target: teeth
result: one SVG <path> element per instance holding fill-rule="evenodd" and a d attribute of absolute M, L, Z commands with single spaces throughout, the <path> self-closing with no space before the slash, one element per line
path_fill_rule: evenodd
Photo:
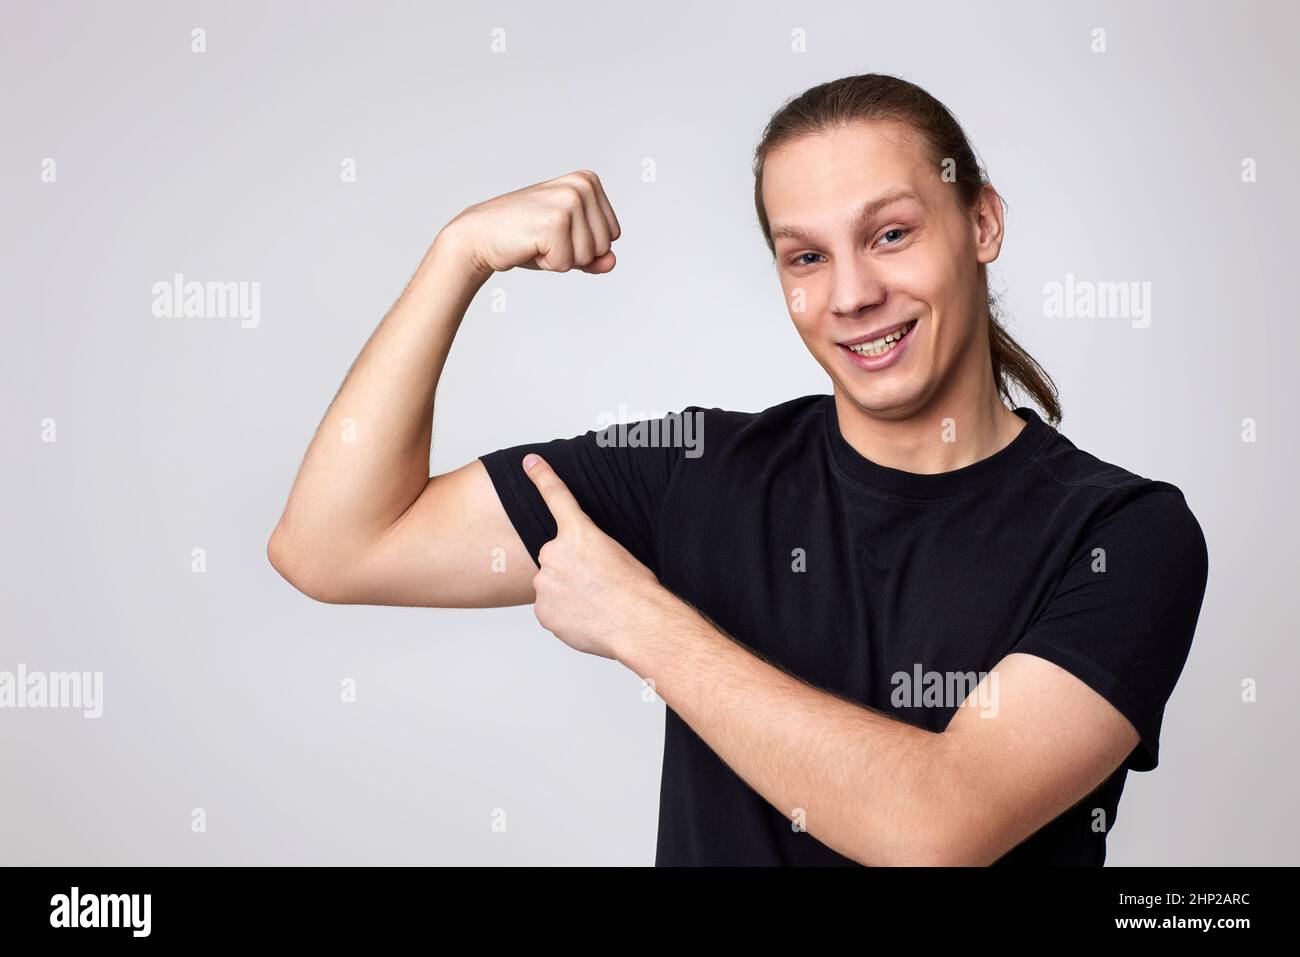
<path fill-rule="evenodd" d="M 911 323 L 902 327 L 894 332 L 876 340 L 855 345 L 848 347 L 858 355 L 871 356 L 882 355 L 890 349 L 892 345 L 904 336 L 911 327 Z"/>

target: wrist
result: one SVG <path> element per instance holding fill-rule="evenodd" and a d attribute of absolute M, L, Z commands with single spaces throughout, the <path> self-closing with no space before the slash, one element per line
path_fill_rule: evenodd
<path fill-rule="evenodd" d="M 440 230 L 430 247 L 425 258 L 425 265 L 435 264 L 440 268 L 449 268 L 463 279 L 477 288 L 487 281 L 494 273 L 493 269 L 480 261 L 474 251 L 472 245 L 456 225 L 455 219 Z"/>

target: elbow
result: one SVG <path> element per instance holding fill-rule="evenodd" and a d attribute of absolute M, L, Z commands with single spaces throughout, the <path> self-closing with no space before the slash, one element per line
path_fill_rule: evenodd
<path fill-rule="evenodd" d="M 272 533 L 267 544 L 267 559 L 277 573 L 302 594 L 319 602 L 331 604 L 346 604 L 352 601 L 345 588 L 341 577 L 322 557 L 322 550 L 294 540 L 281 520 Z"/>
<path fill-rule="evenodd" d="M 931 747 L 922 752 L 917 765 L 917 773 L 909 777 L 903 792 L 906 796 L 885 843 L 876 846 L 872 855 L 854 855 L 861 863 L 878 866 L 934 867 L 984 867 L 995 863 L 1017 842 L 1010 808 L 1002 807 L 991 796 L 978 793 L 971 787 L 971 776 L 963 771 L 949 747 L 950 741 L 941 732 L 923 739 Z"/>
<path fill-rule="evenodd" d="M 853 855 L 858 862 L 870 866 L 907 867 L 981 867 L 990 865 L 1001 855 L 993 849 L 993 842 L 986 840 L 981 833 L 955 828 L 937 816 L 918 815 L 917 820 L 906 831 L 905 836 L 890 848 L 871 854 Z"/>
<path fill-rule="evenodd" d="M 996 862 L 1018 842 L 1015 825 L 1007 811 L 997 807 L 996 802 L 983 795 L 960 791 L 955 786 L 933 801 L 923 803 L 913 828 L 914 840 L 907 853 L 908 863 L 918 866 L 943 867 L 986 867 Z"/>
<path fill-rule="evenodd" d="M 951 833 L 949 829 L 936 822 L 920 822 L 909 830 L 894 846 L 886 849 L 877 848 L 872 852 L 851 855 L 857 862 L 866 866 L 905 867 L 977 867 L 989 865 L 996 858 L 982 851 L 966 838 Z"/>
<path fill-rule="evenodd" d="M 994 863 L 1002 855 L 992 850 L 992 842 L 977 834 L 954 834 L 948 828 L 936 827 L 931 839 L 920 842 L 911 862 L 911 866 L 945 867 L 985 867 Z"/>

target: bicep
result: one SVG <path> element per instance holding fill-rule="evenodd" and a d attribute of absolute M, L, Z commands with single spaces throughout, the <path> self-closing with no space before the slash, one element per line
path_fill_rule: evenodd
<path fill-rule="evenodd" d="M 535 596 L 532 581 L 538 570 L 507 514 L 481 460 L 475 459 L 457 470 L 431 477 L 419 497 L 402 517 L 360 555 L 350 575 L 349 591 L 358 596 L 354 603 L 438 607 L 495 607 L 533 603 Z"/>
<path fill-rule="evenodd" d="M 991 863 L 1086 797 L 1118 769 L 1139 741 L 1138 731 L 1118 709 L 1079 678 L 1045 658 L 1015 652 L 1002 659 L 954 715 L 942 736 L 948 796 L 941 812 L 950 825 L 950 841 L 961 848 L 958 857 Z"/>
<path fill-rule="evenodd" d="M 655 543 L 657 516 L 681 449 L 669 444 L 644 446 L 602 441 L 602 434 L 592 431 L 570 438 L 515 446 L 483 455 L 456 470 L 430 478 L 418 498 L 401 518 L 350 561 L 340 586 L 350 603 L 409 605 L 437 607 L 491 607 L 534 603 L 533 580 L 539 570 L 533 556 L 555 532 L 554 520 L 533 484 L 525 477 L 520 464 L 525 452 L 538 452 L 553 467 L 595 524 L 656 571 Z M 514 522 L 521 522 L 529 541 L 523 540 Z M 508 498 L 509 512 L 497 491 Z"/>

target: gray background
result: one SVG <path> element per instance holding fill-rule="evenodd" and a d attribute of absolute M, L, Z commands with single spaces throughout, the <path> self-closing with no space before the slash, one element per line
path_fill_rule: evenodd
<path fill-rule="evenodd" d="M 1297 257 L 1296 7 L 1291 3 L 865 4 L 689 3 L 619 4 L 5 3 L 0 40 L 3 343 L 0 601 L 0 669 L 104 671 L 104 717 L 61 711 L 0 711 L 0 861 L 24 864 L 268 863 L 647 864 L 653 862 L 664 710 L 621 665 L 573 653 L 537 625 L 530 607 L 480 611 L 325 606 L 299 595 L 267 565 L 264 549 L 306 445 L 345 371 L 441 226 L 468 204 L 585 166 L 600 173 L 624 227 L 611 276 L 505 273 L 488 284 L 508 295 L 504 314 L 479 294 L 455 345 L 439 392 L 433 469 L 444 472 L 496 447 L 587 431 L 603 410 L 665 411 L 695 404 L 754 410 L 831 387 L 794 332 L 752 209 L 751 153 L 765 120 L 787 98 L 818 82 L 861 71 L 895 72 L 926 87 L 956 112 L 1009 204 L 1008 237 L 994 272 L 1016 334 L 1060 384 L 1068 438 L 1103 459 L 1182 487 L 1209 540 L 1211 576 L 1193 654 L 1166 713 L 1159 770 L 1130 776 L 1110 845 L 1110 864 L 1297 863 L 1294 676 L 1300 671 L 1294 618 L 1297 316 L 1289 282 Z M 155 319 L 151 285 L 178 272 L 192 279 L 261 282 L 261 326 L 243 330 L 236 319 Z M 1152 322 L 1043 318 L 1042 285 L 1070 273 L 1081 279 L 1152 283 Z M 358 703 L 340 704 L 340 681 L 356 679 Z M 1090 53 L 1092 28 L 1106 28 L 1108 52 Z M 1242 158 L 1258 161 L 1258 183 L 1241 183 Z M 190 52 L 192 28 L 207 29 L 207 53 Z M 1244 417 L 1258 420 L 1258 443 L 1240 441 Z M 356 158 L 358 182 L 340 182 L 343 158 Z M 1242 680 L 1258 681 L 1258 703 L 1241 703 Z M 491 30 L 506 30 L 507 53 L 490 53 Z M 207 573 L 190 571 L 194 547 L 207 549 Z M 808 52 L 790 51 L 792 29 L 807 30 Z M 207 811 L 207 833 L 191 833 L 193 807 Z M 44 418 L 57 420 L 57 443 L 40 442 Z M 45 157 L 57 160 L 57 183 L 40 182 Z M 641 182 L 643 159 L 655 160 L 657 182 Z M 506 832 L 491 830 L 493 808 L 506 810 Z"/>

